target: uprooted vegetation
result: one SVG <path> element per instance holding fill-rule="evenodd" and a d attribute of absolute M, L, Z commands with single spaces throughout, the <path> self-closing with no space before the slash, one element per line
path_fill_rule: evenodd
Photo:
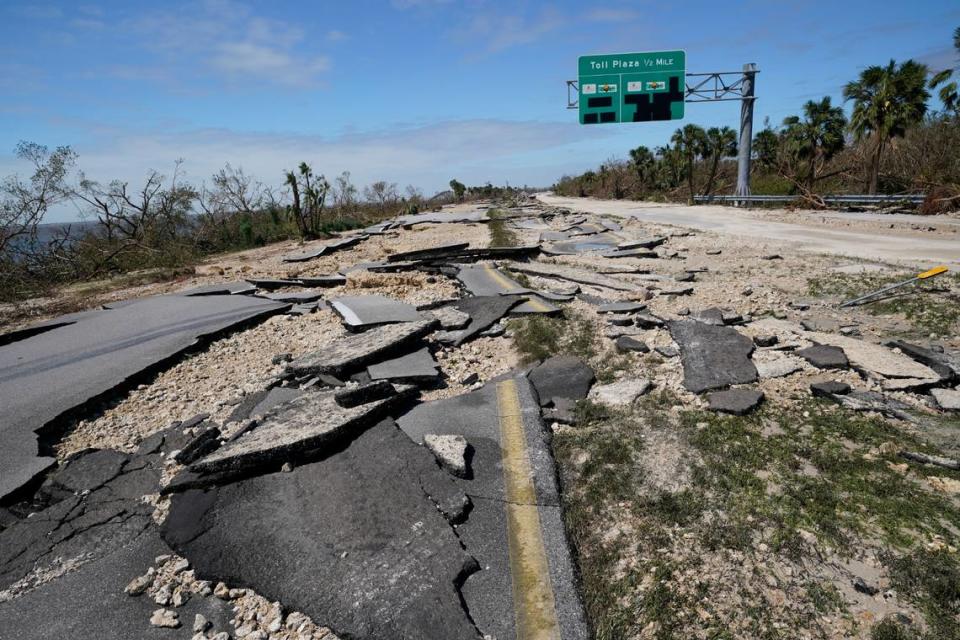
<path fill-rule="evenodd" d="M 908 465 L 896 456 L 901 449 L 925 450 L 923 442 L 881 418 L 855 415 L 834 406 L 812 401 L 790 408 L 770 406 L 749 417 L 723 416 L 685 408 L 667 392 L 648 396 L 630 411 L 584 411 L 581 426 L 557 432 L 554 441 L 566 492 L 568 527 L 579 551 L 586 603 L 599 638 L 865 637 L 872 629 L 873 637 L 945 640 L 960 634 L 960 564 L 951 550 L 960 524 L 956 490 L 960 485 L 960 472 Z M 910 623 L 895 616 L 895 612 L 913 609 L 917 615 Z M 885 593 L 881 604 L 857 589 Z"/>

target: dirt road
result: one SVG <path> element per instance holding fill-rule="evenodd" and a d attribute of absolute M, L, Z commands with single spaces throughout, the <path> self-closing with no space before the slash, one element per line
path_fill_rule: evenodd
<path fill-rule="evenodd" d="M 784 211 L 743 210 L 721 206 L 688 206 L 668 204 L 561 197 L 548 192 L 536 196 L 544 203 L 577 211 L 633 218 L 648 222 L 673 225 L 720 233 L 792 244 L 805 251 L 843 255 L 869 260 L 917 264 L 938 263 L 960 265 L 960 238 L 957 234 L 957 220 L 951 218 L 944 221 L 925 216 L 871 214 L 859 213 L 849 219 L 850 225 L 842 229 L 836 227 L 837 216 L 829 213 L 824 219 L 819 215 L 795 215 L 799 222 L 782 222 Z"/>

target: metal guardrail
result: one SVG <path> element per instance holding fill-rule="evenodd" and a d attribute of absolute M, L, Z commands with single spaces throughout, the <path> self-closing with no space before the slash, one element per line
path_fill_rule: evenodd
<path fill-rule="evenodd" d="M 926 198 L 926 194 L 914 194 L 892 195 L 885 194 L 881 195 L 829 195 L 820 197 L 827 204 L 890 204 L 906 203 L 918 205 L 923 203 Z M 722 203 L 735 202 L 758 203 L 788 203 L 803 200 L 798 196 L 770 195 L 752 195 L 748 196 L 722 195 L 701 196 L 694 196 L 694 201 L 700 203 L 708 203 L 713 202 Z"/>

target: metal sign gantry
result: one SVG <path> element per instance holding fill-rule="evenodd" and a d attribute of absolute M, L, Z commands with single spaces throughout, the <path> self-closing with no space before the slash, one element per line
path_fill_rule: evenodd
<path fill-rule="evenodd" d="M 741 110 L 738 153 L 738 174 L 735 196 L 750 196 L 749 182 L 752 147 L 752 138 L 755 77 L 759 70 L 754 62 L 743 65 L 742 72 L 685 73 L 684 103 L 735 101 L 741 101 Z M 567 109 L 581 109 L 579 104 L 580 92 L 578 80 L 567 80 Z"/>

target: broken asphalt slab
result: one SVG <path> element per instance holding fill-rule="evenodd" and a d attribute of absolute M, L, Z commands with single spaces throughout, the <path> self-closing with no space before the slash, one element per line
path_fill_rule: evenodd
<path fill-rule="evenodd" d="M 668 325 L 672 338 L 679 346 L 684 373 L 683 383 L 685 388 L 694 393 L 721 388 L 732 385 L 749 383 L 757 380 L 759 373 L 749 357 L 754 349 L 753 341 L 730 327 L 715 326 L 692 320 L 670 321 Z"/>
<path fill-rule="evenodd" d="M 472 339 L 494 325 L 513 308 L 522 302 L 522 298 L 514 296 L 498 296 L 480 296 L 463 298 L 453 305 L 455 309 L 469 315 L 470 321 L 466 328 L 456 331 L 450 331 L 437 334 L 438 341 L 452 344 L 458 346 Z"/>
<path fill-rule="evenodd" d="M 300 253 L 287 255 L 282 258 L 282 262 L 304 262 L 354 246 L 367 237 L 361 235 L 357 235 L 319 245 L 306 250 Z"/>
<path fill-rule="evenodd" d="M 576 588 L 575 574 L 561 515 L 555 467 L 533 389 L 523 376 L 504 376 L 474 392 L 419 405 L 397 420 L 400 426 L 414 442 L 423 443 L 427 435 L 461 435 L 473 450 L 470 478 L 452 478 L 472 500 L 473 506 L 466 521 L 456 527 L 461 541 L 482 569 L 468 577 L 460 591 L 473 620 L 486 637 L 506 638 L 543 637 L 577 640 L 590 637 Z M 531 624 L 539 619 L 544 624 L 540 629 Z M 525 588 L 515 591 L 514 584 L 523 584 Z"/>
<path fill-rule="evenodd" d="M 369 364 L 406 350 L 430 333 L 439 324 L 436 319 L 425 319 L 414 322 L 405 322 L 381 326 L 361 333 L 345 335 L 333 340 L 322 348 L 295 360 L 287 365 L 286 374 L 294 376 L 303 376 L 321 374 L 328 374 L 340 377 L 344 374 L 349 374 L 364 368 Z"/>
<path fill-rule="evenodd" d="M 509 268 L 513 271 L 547 278 L 564 280 L 577 283 L 607 288 L 620 291 L 636 291 L 638 286 L 624 280 L 603 275 L 589 270 L 540 262 L 523 263 L 519 262 L 511 262 Z"/>
<path fill-rule="evenodd" d="M 175 478 L 166 488 L 166 492 L 217 483 L 265 470 L 277 470 L 286 462 L 309 461 L 335 450 L 334 444 L 353 437 L 382 418 L 412 396 L 413 387 L 398 387 L 394 395 L 351 407 L 343 407 L 336 402 L 335 391 L 312 391 L 276 406 L 259 418 L 255 427 L 190 465 L 188 470 Z"/>
<path fill-rule="evenodd" d="M 29 482 L 53 462 L 52 458 L 41 455 L 38 431 L 68 412 L 126 384 L 138 376 L 160 367 L 206 338 L 286 309 L 287 305 L 248 296 L 219 295 L 190 297 L 173 295 L 144 298 L 110 309 L 82 315 L 73 323 L 0 347 L 0 471 L 0 499 Z"/>
<path fill-rule="evenodd" d="M 520 284 L 489 264 L 480 265 L 460 265 L 456 278 L 461 282 L 469 293 L 474 296 L 513 295 L 520 295 L 525 298 L 523 302 L 510 310 L 510 314 L 527 314 L 534 313 L 552 315 L 559 314 L 561 310 L 557 307 L 546 302 L 529 289 Z"/>
<path fill-rule="evenodd" d="M 336 455 L 281 473 L 258 476 L 205 491 L 193 490 L 172 497 L 170 515 L 162 527 L 164 539 L 179 553 L 189 559 L 198 577 L 251 588 L 261 595 L 302 612 L 342 636 L 380 640 L 480 639 L 479 633 L 462 604 L 458 588 L 478 566 L 436 506 L 466 498 L 428 452 L 415 444 L 388 419 L 361 433 Z"/>
<path fill-rule="evenodd" d="M 537 393 L 541 406 L 547 406 L 556 398 L 566 398 L 574 401 L 586 398 L 595 379 L 594 371 L 580 359 L 573 356 L 552 356 L 531 370 L 528 377 Z"/>
<path fill-rule="evenodd" d="M 421 316 L 413 306 L 382 295 L 364 295 L 360 296 L 343 296 L 335 298 L 330 301 L 331 307 L 342 319 L 346 327 L 353 331 L 361 331 L 367 328 L 392 323 L 410 322 L 420 320 Z"/>
<path fill-rule="evenodd" d="M 367 366 L 367 373 L 373 381 L 385 380 L 410 383 L 434 381 L 440 376 L 439 365 L 427 347 L 423 348 L 408 354 Z"/>

